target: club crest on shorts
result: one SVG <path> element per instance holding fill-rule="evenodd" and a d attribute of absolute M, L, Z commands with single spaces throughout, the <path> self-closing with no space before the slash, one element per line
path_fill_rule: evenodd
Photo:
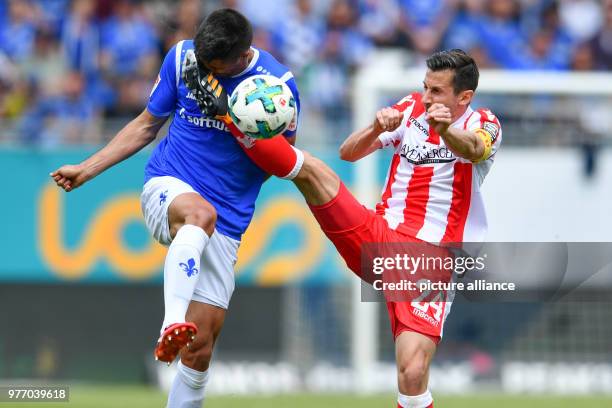
<path fill-rule="evenodd" d="M 160 193 L 159 198 L 159 204 L 160 206 L 167 201 L 167 196 L 168 190 L 163 191 L 165 192 Z"/>

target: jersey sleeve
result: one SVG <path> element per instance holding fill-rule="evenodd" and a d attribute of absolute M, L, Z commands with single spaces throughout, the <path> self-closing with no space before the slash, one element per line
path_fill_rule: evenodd
<path fill-rule="evenodd" d="M 301 107 L 300 96 L 296 81 L 292 74 L 289 70 L 285 75 L 289 77 L 285 82 L 293 94 L 296 106 L 296 114 L 294 118 L 283 135 L 288 138 L 293 137 L 296 135 L 299 122 L 299 118 Z"/>
<path fill-rule="evenodd" d="M 159 74 L 150 94 L 149 101 L 147 105 L 147 110 L 153 115 L 157 117 L 167 117 L 175 110 L 177 98 L 177 60 L 176 52 L 177 46 L 175 45 L 166 55 L 162 64 Z"/>
<path fill-rule="evenodd" d="M 466 127 L 467 130 L 477 133 L 482 139 L 485 144 L 485 155 L 480 159 L 475 162 L 482 162 L 493 157 L 501 144 L 502 134 L 501 124 L 496 116 L 489 109 L 479 109 L 470 117 Z"/>
<path fill-rule="evenodd" d="M 396 109 L 400 112 L 404 113 L 404 117 L 401 124 L 395 130 L 381 133 L 378 137 L 382 145 L 382 148 L 386 148 L 390 147 L 397 148 L 401 142 L 408 117 L 409 117 L 415 102 L 414 94 L 410 94 L 402 99 L 392 106 L 392 108 Z"/>

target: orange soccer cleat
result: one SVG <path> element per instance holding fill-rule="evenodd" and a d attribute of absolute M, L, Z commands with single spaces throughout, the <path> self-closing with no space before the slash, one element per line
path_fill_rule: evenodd
<path fill-rule="evenodd" d="M 190 322 L 186 322 L 184 323 L 176 323 L 169 326 L 165 329 L 159 339 L 154 353 L 156 360 L 165 362 L 169 364 L 172 363 L 182 348 L 190 345 L 198 331 L 196 325 Z"/>

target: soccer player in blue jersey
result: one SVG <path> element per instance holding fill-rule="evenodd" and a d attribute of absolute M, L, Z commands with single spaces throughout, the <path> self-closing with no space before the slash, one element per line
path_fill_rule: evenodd
<path fill-rule="evenodd" d="M 241 237 L 252 218 L 255 200 L 267 175 L 249 159 L 235 137 L 229 134 L 227 119 L 222 121 L 224 107 L 215 105 L 218 99 L 208 98 L 206 92 L 219 96 L 220 91 L 230 93 L 245 78 L 259 74 L 271 74 L 285 81 L 293 93 L 299 109 L 299 95 L 292 73 L 265 51 L 252 47 L 252 29 L 248 20 L 235 10 L 221 9 L 210 14 L 199 28 L 195 39 L 178 42 L 166 55 L 146 109 L 126 126 L 102 149 L 78 165 L 64 165 L 50 174 L 55 182 L 66 191 L 71 191 L 151 143 L 169 116 L 173 117 L 168 134 L 153 151 L 145 170 L 145 181 L 141 201 L 146 225 L 157 241 L 169 246 L 164 267 L 164 290 L 165 312 L 161 336 L 154 355 L 160 360 L 170 362 L 181 352 L 177 375 L 169 395 L 168 407 L 198 407 L 202 404 L 213 346 L 222 326 L 234 286 L 234 266 Z M 297 118 L 283 136 L 293 143 L 296 132 Z M 246 138 L 241 143 L 248 145 Z"/>

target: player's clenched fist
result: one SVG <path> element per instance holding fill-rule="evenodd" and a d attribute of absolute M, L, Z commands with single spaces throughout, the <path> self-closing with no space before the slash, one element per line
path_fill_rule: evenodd
<path fill-rule="evenodd" d="M 374 121 L 374 129 L 377 133 L 381 133 L 385 131 L 392 131 L 399 127 L 403 119 L 403 113 L 394 108 L 387 107 L 380 110 L 376 113 L 376 118 Z"/>
<path fill-rule="evenodd" d="M 58 186 L 63 188 L 67 192 L 72 190 L 78 187 L 91 178 L 84 166 L 79 164 L 80 165 L 65 165 L 50 174 L 50 175 Z"/>
<path fill-rule="evenodd" d="M 452 118 L 450 109 L 444 105 L 440 103 L 434 103 L 428 108 L 426 118 L 430 126 L 439 134 L 444 134 L 452 122 L 451 123 Z"/>

